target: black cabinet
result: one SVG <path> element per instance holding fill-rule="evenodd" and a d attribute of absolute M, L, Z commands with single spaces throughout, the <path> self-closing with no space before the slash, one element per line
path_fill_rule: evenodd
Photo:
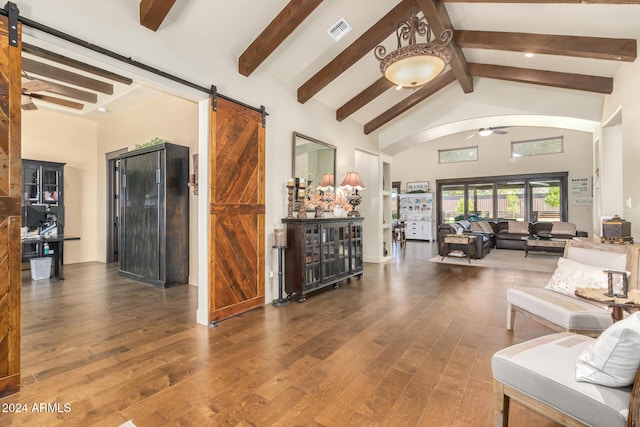
<path fill-rule="evenodd" d="M 281 220 L 287 225 L 287 248 L 285 252 L 285 290 L 290 298 L 293 293 L 298 295 L 300 301 L 304 301 L 307 293 L 329 285 L 335 285 L 340 281 L 353 276 L 363 276 L 362 229 L 363 217 L 357 218 L 285 219 Z"/>
<path fill-rule="evenodd" d="M 188 283 L 189 261 L 189 194 L 188 189 L 189 147 L 166 143 L 125 153 L 120 156 L 120 244 L 119 253 L 120 273 L 161 287 L 165 287 Z"/>
<path fill-rule="evenodd" d="M 31 258 L 35 258 L 53 254 L 53 250 L 49 251 L 48 244 L 46 248 L 38 239 L 29 239 L 30 236 L 38 235 L 42 232 L 56 228 L 57 233 L 62 234 L 64 221 L 64 169 L 65 163 L 26 159 L 22 159 L 22 227 L 28 227 L 30 232 L 23 241 L 22 248 L 22 262 L 27 261 Z"/>

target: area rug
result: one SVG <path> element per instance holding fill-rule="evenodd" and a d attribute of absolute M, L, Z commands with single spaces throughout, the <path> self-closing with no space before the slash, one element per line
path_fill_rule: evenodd
<path fill-rule="evenodd" d="M 553 255 L 549 255 L 529 254 L 526 258 L 524 250 L 496 249 L 492 249 L 488 255 L 481 259 L 472 259 L 470 265 L 467 258 L 449 257 L 445 257 L 443 260 L 441 256 L 436 256 L 430 260 L 431 262 L 455 265 L 482 267 L 488 267 L 514 269 L 528 271 L 552 272 L 556 269 L 557 261 L 559 256 Z"/>

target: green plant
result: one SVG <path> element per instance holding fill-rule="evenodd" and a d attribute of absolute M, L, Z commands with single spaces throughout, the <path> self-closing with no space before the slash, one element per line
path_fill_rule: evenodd
<path fill-rule="evenodd" d="M 145 148 L 148 147 L 153 146 L 167 142 L 169 142 L 167 140 L 160 138 L 156 137 L 151 140 L 145 143 L 140 144 L 136 144 L 135 147 L 137 149 Z"/>

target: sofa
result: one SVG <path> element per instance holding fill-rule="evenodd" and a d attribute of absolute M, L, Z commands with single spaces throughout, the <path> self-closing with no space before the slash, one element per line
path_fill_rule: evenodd
<path fill-rule="evenodd" d="M 576 237 L 587 237 L 587 233 L 582 231 L 577 230 L 575 224 L 568 222 L 544 222 L 500 221 L 493 224 L 495 232 L 495 247 L 502 249 L 525 249 L 526 240 L 530 238 L 549 239 L 547 238 L 560 239 L 570 239 Z"/>
<path fill-rule="evenodd" d="M 444 237 L 453 234 L 461 234 L 473 236 L 473 244 L 472 259 L 480 259 L 485 257 L 495 245 L 494 240 L 494 235 L 493 231 L 490 227 L 484 230 L 472 230 L 472 223 L 468 221 L 459 221 L 455 223 L 440 224 L 438 228 L 438 241 L 439 255 L 443 256 L 447 255 L 449 251 L 458 250 L 466 254 L 467 249 L 467 245 L 444 245 Z"/>
<path fill-rule="evenodd" d="M 487 255 L 491 248 L 504 249 L 514 249 L 525 250 L 526 240 L 531 238 L 544 239 L 571 239 L 575 237 L 588 237 L 586 232 L 577 230 L 575 224 L 568 222 L 547 222 L 502 221 L 495 222 L 491 221 L 473 221 L 461 220 L 453 223 L 440 224 L 438 230 L 439 254 L 443 257 L 445 249 L 442 243 L 444 238 L 448 234 L 472 234 L 480 236 L 475 243 L 475 254 L 473 258 L 481 258 Z M 563 248 L 548 248 L 549 251 L 555 251 L 562 253 Z M 454 245 L 453 249 L 465 251 L 464 247 Z"/>

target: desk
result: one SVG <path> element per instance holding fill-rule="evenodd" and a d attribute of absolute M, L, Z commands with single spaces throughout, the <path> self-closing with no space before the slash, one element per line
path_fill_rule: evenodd
<path fill-rule="evenodd" d="M 636 289 L 632 289 L 628 291 L 628 298 L 609 297 L 605 295 L 608 289 L 597 289 L 575 288 L 575 295 L 579 298 L 606 305 L 612 307 L 612 311 L 611 316 L 614 322 L 622 320 L 624 315 L 622 311 L 640 310 L 640 290 Z"/>
<path fill-rule="evenodd" d="M 445 236 L 442 245 L 443 246 L 441 252 L 444 254 L 441 259 L 442 261 L 445 257 L 452 256 L 461 256 L 451 252 L 451 245 L 458 244 L 467 245 L 466 252 L 466 257 L 469 263 L 475 251 L 474 240 L 475 237 L 472 235 L 461 235 L 451 234 Z"/>
<path fill-rule="evenodd" d="M 53 277 L 59 280 L 64 280 L 63 271 L 63 241 L 80 240 L 80 237 L 62 236 L 58 236 L 56 237 L 33 239 L 24 239 L 21 244 L 46 243 L 53 249 L 53 256 L 54 270 Z"/>

